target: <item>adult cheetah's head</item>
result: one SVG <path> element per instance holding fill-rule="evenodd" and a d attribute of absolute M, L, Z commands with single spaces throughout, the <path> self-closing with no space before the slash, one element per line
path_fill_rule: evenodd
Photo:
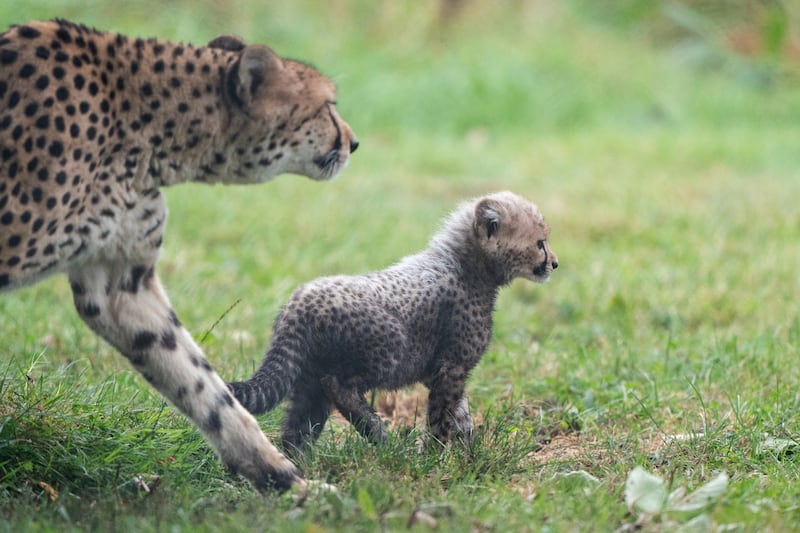
<path fill-rule="evenodd" d="M 223 36 L 210 41 L 209 46 L 234 52 L 238 56 L 229 65 L 225 74 L 226 96 L 230 104 L 239 114 L 237 138 L 246 145 L 246 157 L 252 157 L 247 177 L 255 181 L 265 181 L 281 173 L 295 173 L 317 180 L 330 179 L 347 165 L 350 155 L 359 145 L 349 125 L 340 117 L 335 108 L 335 87 L 329 79 L 310 66 L 299 62 L 280 58 L 268 47 L 257 45 L 247 46 L 237 37 Z"/>
<path fill-rule="evenodd" d="M 499 192 L 480 199 L 475 203 L 473 229 L 479 244 L 493 264 L 493 269 L 500 274 L 502 282 L 507 283 L 518 277 L 524 278 L 535 282 L 546 282 L 558 265 L 557 257 L 551 248 L 548 240 L 550 230 L 537 206 L 510 192 Z"/>

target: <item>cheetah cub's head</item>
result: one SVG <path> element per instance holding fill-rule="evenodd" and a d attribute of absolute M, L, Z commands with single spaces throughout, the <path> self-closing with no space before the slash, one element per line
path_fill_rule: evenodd
<path fill-rule="evenodd" d="M 238 147 L 245 158 L 248 178 L 253 181 L 261 182 L 283 173 L 293 173 L 324 181 L 333 177 L 348 164 L 350 154 L 355 151 L 359 144 L 349 126 L 336 111 L 335 87 L 332 81 L 309 65 L 277 56 L 269 47 L 258 45 L 247 45 L 238 37 L 222 36 L 210 41 L 209 47 L 222 49 L 238 54 L 225 71 L 226 98 L 242 119 L 237 124 L 237 140 L 243 145 Z"/>
<path fill-rule="evenodd" d="M 480 246 L 484 251 L 503 282 L 508 283 L 518 277 L 541 283 L 547 281 L 558 264 L 557 256 L 551 248 L 548 240 L 550 230 L 537 206 L 513 193 L 507 191 L 492 194 L 477 201 L 474 212 L 473 232 Z"/>

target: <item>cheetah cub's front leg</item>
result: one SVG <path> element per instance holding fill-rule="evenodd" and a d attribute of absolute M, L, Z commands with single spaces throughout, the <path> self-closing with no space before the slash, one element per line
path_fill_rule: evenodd
<path fill-rule="evenodd" d="M 474 428 L 472 420 L 469 413 L 468 402 L 465 395 L 466 372 L 463 370 L 444 367 L 439 372 L 429 387 L 430 391 L 428 401 L 428 422 L 432 436 L 441 443 L 449 442 L 456 436 L 461 437 L 468 441 L 472 441 Z"/>
<path fill-rule="evenodd" d="M 225 384 L 208 363 L 202 351 L 176 316 L 154 270 L 153 262 L 135 265 L 119 262 L 84 264 L 69 274 L 75 305 L 80 315 L 89 326 L 130 360 L 136 370 L 174 405 L 196 424 L 207 438 L 229 471 L 242 473 L 261 491 L 272 488 L 287 489 L 294 483 L 305 485 L 298 471 L 269 441 L 260 429 L 255 419 L 233 398 Z"/>

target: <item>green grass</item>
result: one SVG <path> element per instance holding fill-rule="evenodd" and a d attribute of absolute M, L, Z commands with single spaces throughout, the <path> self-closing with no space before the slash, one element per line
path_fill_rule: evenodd
<path fill-rule="evenodd" d="M 203 343 L 210 359 L 225 378 L 242 378 L 259 364 L 276 311 L 298 284 L 321 275 L 375 270 L 423 247 L 443 216 L 463 199 L 506 188 L 537 201 L 552 227 L 552 243 L 561 265 L 547 286 L 516 282 L 499 296 L 493 344 L 467 385 L 480 436 L 473 445 L 418 450 L 419 432 L 395 430 L 388 444 L 369 446 L 344 425 L 332 424 L 301 466 L 309 477 L 337 484 L 339 495 L 317 495 L 298 503 L 288 495 L 258 495 L 241 480 L 226 475 L 197 431 L 147 386 L 112 349 L 93 336 L 73 312 L 66 279 L 58 278 L 0 298 L 0 531 L 136 530 L 289 531 L 438 529 L 458 531 L 616 530 L 637 520 L 624 505 L 625 477 L 637 465 L 692 490 L 724 469 L 730 477 L 728 488 L 708 512 L 714 525 L 749 531 L 782 531 L 800 524 L 800 466 L 796 452 L 764 449 L 765 436 L 800 439 L 798 347 L 800 343 L 800 209 L 800 66 L 789 52 L 737 55 L 724 46 L 727 28 L 749 27 L 774 40 L 753 17 L 734 10 L 715 20 L 703 10 L 689 11 L 714 31 L 690 31 L 677 3 L 628 0 L 600 13 L 584 1 L 469 2 L 455 18 L 439 19 L 438 4 L 345 0 L 334 2 L 174 1 L 133 3 L 37 0 L 0 5 L 0 24 L 60 16 L 127 33 L 203 42 L 220 33 L 236 33 L 317 65 L 337 82 L 339 107 L 363 144 L 340 179 L 324 185 L 288 175 L 260 188 L 185 187 L 169 190 L 170 222 L 159 270 L 180 317 L 199 338 L 219 320 Z M 280 409 L 261 419 L 267 435 L 278 436 Z M 789 36 L 796 39 L 798 14 L 786 3 Z M 661 516 L 644 524 L 649 531 L 666 527 Z M 149 493 L 135 489 L 137 475 L 153 487 Z"/>

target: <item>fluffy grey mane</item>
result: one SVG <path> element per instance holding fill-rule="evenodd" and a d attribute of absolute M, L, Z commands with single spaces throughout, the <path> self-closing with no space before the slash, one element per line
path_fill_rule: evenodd
<path fill-rule="evenodd" d="M 449 216 L 444 219 L 439 229 L 430 239 L 428 247 L 433 251 L 439 251 L 449 255 L 457 251 L 463 251 L 474 237 L 474 220 L 475 200 L 461 203 Z"/>

